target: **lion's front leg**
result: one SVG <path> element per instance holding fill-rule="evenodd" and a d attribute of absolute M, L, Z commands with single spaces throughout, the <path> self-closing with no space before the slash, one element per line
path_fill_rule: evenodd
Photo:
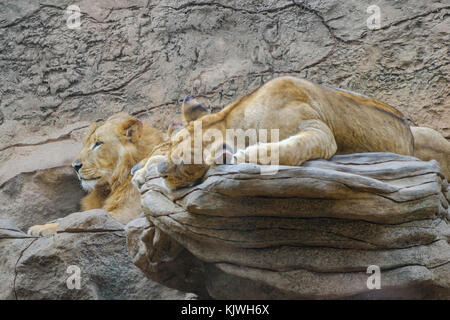
<path fill-rule="evenodd" d="M 51 223 L 42 225 L 36 225 L 29 228 L 27 234 L 31 236 L 43 236 L 55 234 L 57 230 L 59 224 L 56 222 L 55 223 Z"/>
<path fill-rule="evenodd" d="M 299 132 L 292 136 L 279 142 L 261 143 L 257 145 L 253 145 L 237 152 L 233 155 L 234 159 L 234 163 L 255 163 L 265 165 L 283 165 L 294 166 L 299 165 L 308 160 L 315 159 L 329 159 L 337 152 L 337 145 L 333 134 L 330 128 L 323 122 L 319 120 L 308 120 L 302 122 L 299 128 Z"/>
<path fill-rule="evenodd" d="M 157 155 L 150 157 L 145 163 L 145 164 L 142 168 L 138 169 L 133 172 L 132 184 L 139 189 L 145 182 L 146 176 L 149 169 L 160 162 L 166 160 L 166 157 L 162 155 Z"/>
<path fill-rule="evenodd" d="M 89 192 L 81 201 L 81 210 L 84 211 L 101 208 L 103 207 L 104 203 L 107 198 L 109 194 L 109 190 L 104 190 L 104 188 L 102 187 L 96 187 L 93 191 Z"/>

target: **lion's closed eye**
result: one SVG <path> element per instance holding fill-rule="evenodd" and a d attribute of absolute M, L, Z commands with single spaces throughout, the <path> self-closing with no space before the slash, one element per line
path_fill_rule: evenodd
<path fill-rule="evenodd" d="M 98 141 L 96 142 L 92 145 L 92 150 L 96 149 L 98 147 L 104 143 L 100 141 Z"/>

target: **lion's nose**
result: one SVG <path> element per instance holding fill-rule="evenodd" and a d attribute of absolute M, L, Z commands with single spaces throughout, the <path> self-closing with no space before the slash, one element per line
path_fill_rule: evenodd
<path fill-rule="evenodd" d="M 72 165 L 72 166 L 77 173 L 82 167 L 82 163 L 78 160 L 75 160 Z"/>
<path fill-rule="evenodd" d="M 160 176 L 163 177 L 163 178 L 168 176 L 168 170 L 169 166 L 167 162 L 165 161 L 161 161 L 157 166 L 157 170 Z"/>

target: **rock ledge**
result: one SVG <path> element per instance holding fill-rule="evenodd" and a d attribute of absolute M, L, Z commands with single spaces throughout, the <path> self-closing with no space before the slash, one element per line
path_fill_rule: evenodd
<path fill-rule="evenodd" d="M 201 184 L 171 193 L 152 168 L 148 173 L 146 183 L 140 188 L 146 219 L 135 220 L 127 226 L 127 240 L 129 252 L 135 264 L 150 278 L 175 288 L 221 299 L 270 299 L 397 298 L 450 298 L 450 231 L 449 190 L 448 185 L 436 161 L 424 162 L 415 158 L 386 153 L 367 153 L 332 157 L 331 161 L 319 160 L 310 161 L 299 167 L 280 166 L 277 173 L 270 175 L 260 175 L 261 166 L 246 164 L 214 167 L 207 174 Z M 381 270 L 381 290 L 368 290 L 368 266 L 377 265 Z"/>

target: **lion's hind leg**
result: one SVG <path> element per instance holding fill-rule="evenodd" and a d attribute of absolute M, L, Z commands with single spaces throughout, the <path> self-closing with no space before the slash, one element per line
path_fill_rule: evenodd
<path fill-rule="evenodd" d="M 234 154 L 234 163 L 255 162 L 259 164 L 263 164 L 297 166 L 308 160 L 317 159 L 329 159 L 337 152 L 337 145 L 333 134 L 331 130 L 323 121 L 317 120 L 306 120 L 301 122 L 298 133 L 284 140 L 277 142 L 262 143 L 250 146 L 243 150 L 241 150 Z M 273 161 L 268 163 L 268 158 Z"/>
<path fill-rule="evenodd" d="M 59 225 L 56 221 L 55 223 L 51 223 L 42 225 L 35 225 L 29 228 L 27 234 L 31 236 L 37 236 L 35 237 L 41 236 L 45 236 L 55 234 Z"/>

